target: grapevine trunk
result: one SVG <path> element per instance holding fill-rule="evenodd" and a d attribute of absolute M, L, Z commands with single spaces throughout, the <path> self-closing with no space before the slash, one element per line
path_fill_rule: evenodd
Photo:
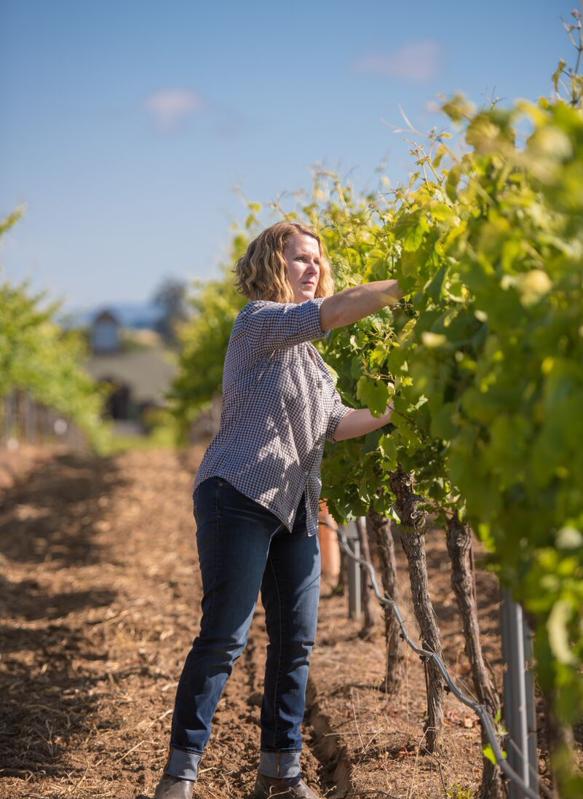
<path fill-rule="evenodd" d="M 367 517 L 372 536 L 375 541 L 380 564 L 381 579 L 385 594 L 398 603 L 400 599 L 397 584 L 396 556 L 390 520 L 372 510 Z M 401 685 L 403 669 L 403 655 L 400 645 L 400 629 L 395 613 L 390 606 L 384 605 L 385 637 L 387 650 L 386 667 L 386 674 L 380 689 L 389 694 L 396 693 Z"/>

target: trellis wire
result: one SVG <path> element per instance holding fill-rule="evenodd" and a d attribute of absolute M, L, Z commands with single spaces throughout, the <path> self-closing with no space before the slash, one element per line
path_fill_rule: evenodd
<path fill-rule="evenodd" d="M 504 757 L 499 743 L 494 720 L 485 706 L 474 701 L 463 692 L 452 679 L 443 661 L 438 655 L 415 644 L 409 636 L 400 609 L 394 600 L 380 592 L 375 569 L 370 562 L 354 554 L 350 547 L 343 527 L 339 526 L 337 530 L 341 547 L 350 558 L 367 569 L 376 598 L 382 606 L 389 606 L 394 613 L 401 630 L 401 637 L 422 660 L 431 659 L 435 664 L 444 678 L 448 690 L 460 701 L 476 713 L 480 719 L 498 765 L 507 778 L 529 799 L 540 799 L 540 794 L 532 790 L 509 764 Z"/>

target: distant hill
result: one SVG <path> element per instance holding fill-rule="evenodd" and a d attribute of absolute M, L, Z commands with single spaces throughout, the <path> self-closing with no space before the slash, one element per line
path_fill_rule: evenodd
<path fill-rule="evenodd" d="M 73 309 L 61 312 L 57 319 L 59 323 L 66 329 L 83 328 L 90 326 L 99 313 L 107 309 L 116 316 L 123 327 L 133 329 L 155 329 L 156 325 L 164 316 L 164 308 L 149 302 L 134 302 L 114 303 L 102 303 L 91 308 L 79 309 Z"/>

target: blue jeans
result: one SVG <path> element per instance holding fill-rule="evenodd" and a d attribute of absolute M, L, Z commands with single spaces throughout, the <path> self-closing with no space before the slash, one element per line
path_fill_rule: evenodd
<path fill-rule="evenodd" d="M 307 537 L 305 496 L 301 500 L 291 534 L 274 514 L 236 489 L 226 480 L 218 476 L 206 479 L 198 486 L 194 495 L 194 513 L 197 525 L 197 541 L 203 588 L 201 627 L 186 658 L 177 689 L 171 732 L 170 753 L 165 769 L 167 774 L 196 781 L 199 761 L 210 736 L 212 718 L 234 663 L 243 652 L 260 590 L 265 613 L 268 642 L 261 715 L 260 772 L 268 776 L 293 777 L 300 773 L 301 725 L 303 719 L 310 657 L 315 640 L 320 586 L 320 554 L 318 536 Z"/>

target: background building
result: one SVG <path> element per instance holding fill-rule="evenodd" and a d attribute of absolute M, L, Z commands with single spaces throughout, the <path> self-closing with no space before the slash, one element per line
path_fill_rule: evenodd
<path fill-rule="evenodd" d="M 177 371 L 176 357 L 172 349 L 168 347 L 160 331 L 164 316 L 164 310 L 156 305 L 112 305 L 68 315 L 63 322 L 65 326 L 78 328 L 86 331 L 90 355 L 85 364 L 85 370 L 96 380 L 109 386 L 111 391 L 106 407 L 105 415 L 116 422 L 119 429 L 124 432 L 148 432 L 150 424 L 148 414 L 151 409 L 166 407 L 166 394 Z"/>

